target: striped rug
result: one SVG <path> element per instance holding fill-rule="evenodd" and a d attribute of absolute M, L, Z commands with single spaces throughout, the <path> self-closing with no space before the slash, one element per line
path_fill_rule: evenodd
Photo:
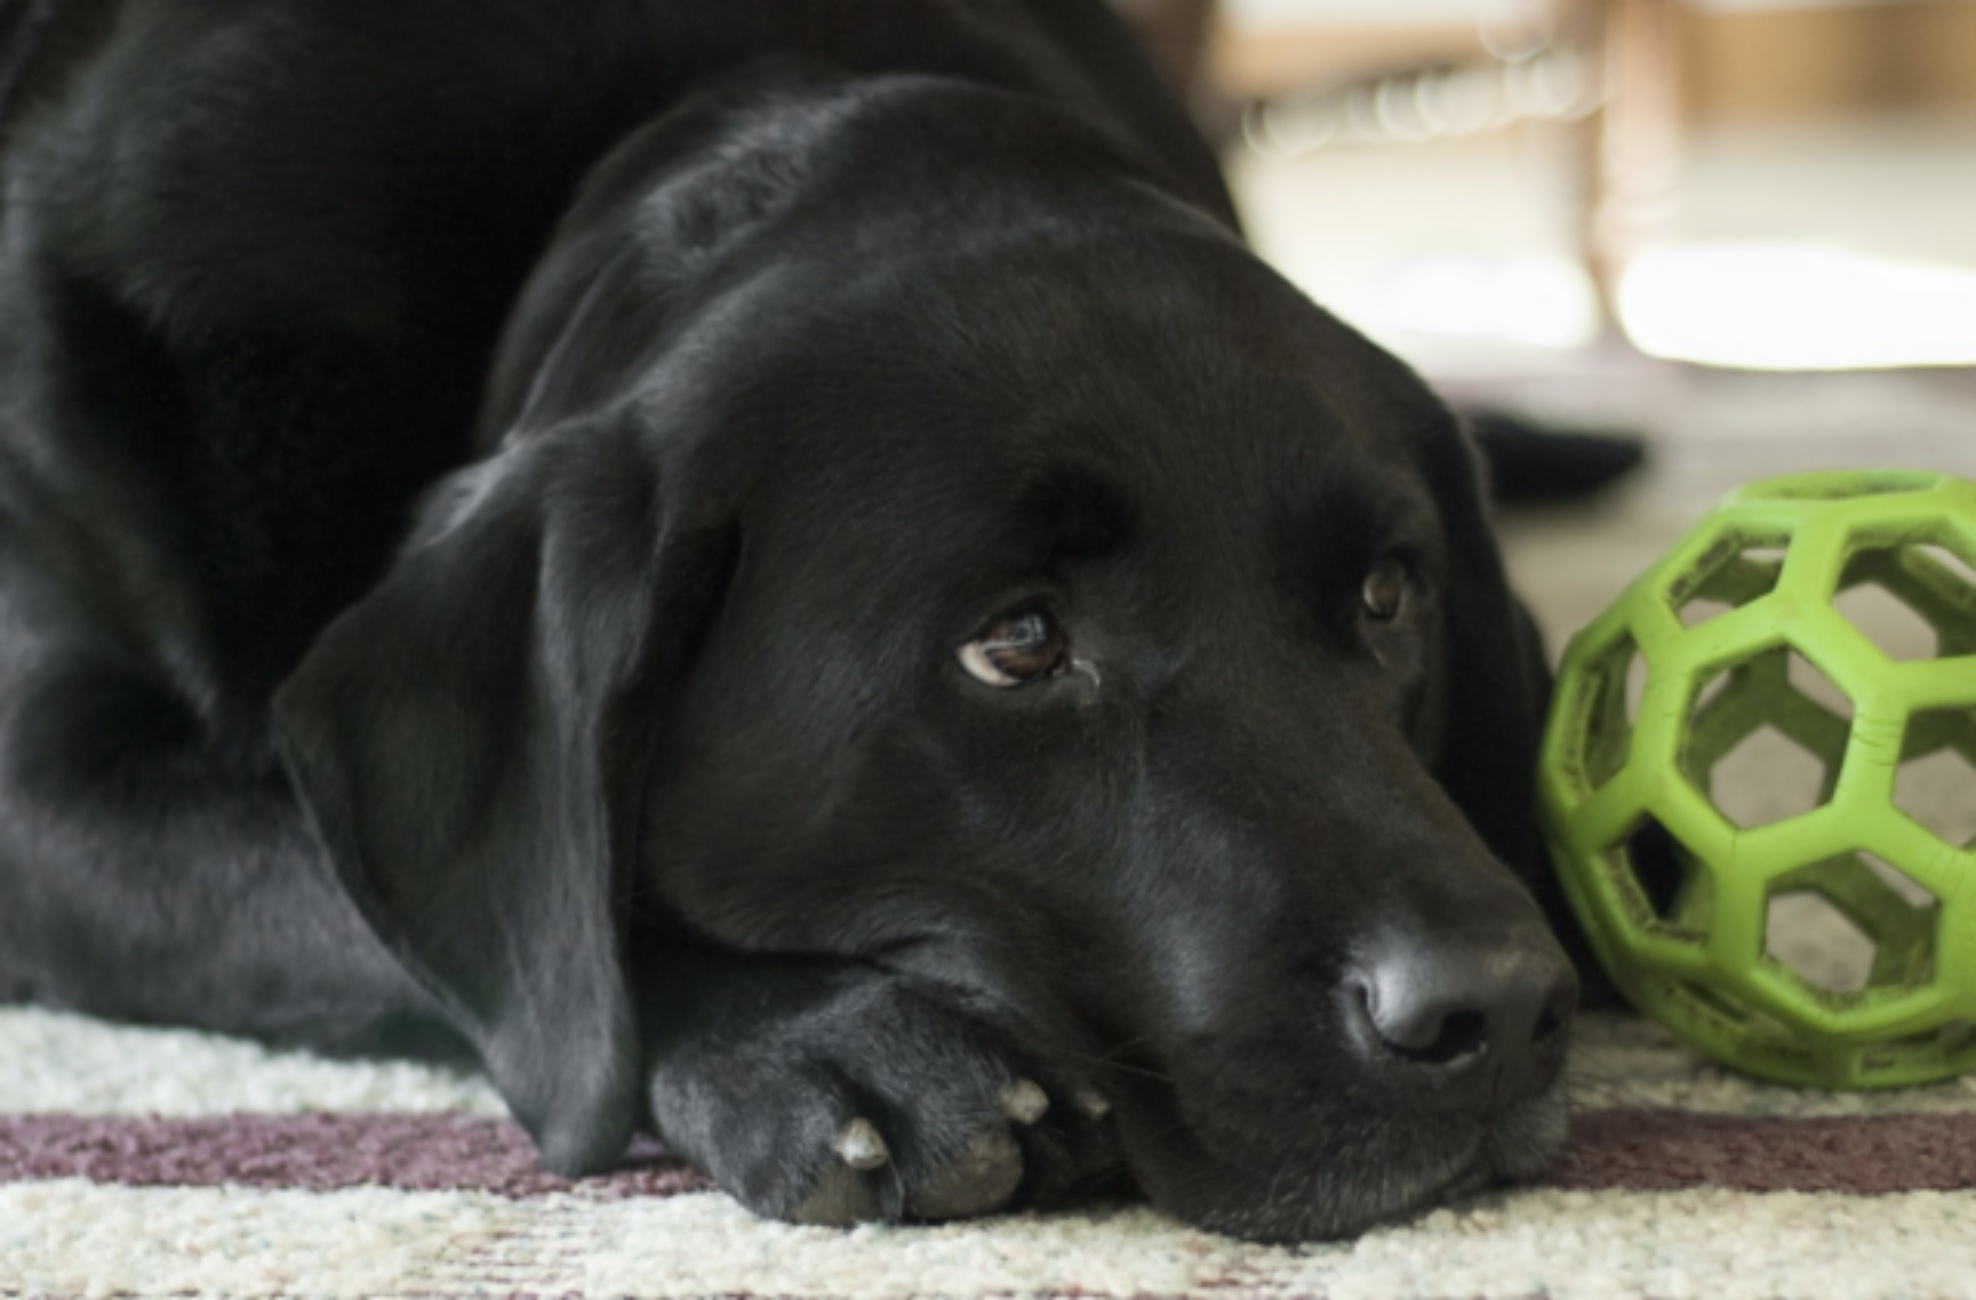
<path fill-rule="evenodd" d="M 1651 1027 L 1617 1017 L 1586 1020 L 1572 1074 L 1580 1108 L 1572 1154 L 1543 1185 L 1486 1196 L 1344 1244 L 1260 1248 L 1193 1231 L 1138 1207 L 930 1229 L 813 1230 L 760 1223 L 655 1148 L 608 1177 L 572 1183 L 536 1171 L 525 1142 L 479 1080 L 408 1066 L 330 1062 L 187 1032 L 121 1028 L 30 1009 L 0 1009 L 0 1296 L 1179 1297 L 1183 1296 L 1464 1297 L 1976 1297 L 1976 1080 L 1885 1095 L 1816 1095 L 1755 1085 L 1706 1066 Z"/>

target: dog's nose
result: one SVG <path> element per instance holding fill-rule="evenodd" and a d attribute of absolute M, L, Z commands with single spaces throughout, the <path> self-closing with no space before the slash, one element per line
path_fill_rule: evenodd
<path fill-rule="evenodd" d="M 1562 1063 L 1568 1022 L 1576 1003 L 1578 981 L 1549 933 L 1533 933 L 1519 927 L 1500 934 L 1472 931 L 1432 936 L 1392 936 L 1366 955 L 1346 981 L 1346 1012 L 1366 1063 L 1397 1085 L 1427 1095 L 1450 1107 L 1494 1111 L 1542 1088 L 1554 1079 Z"/>

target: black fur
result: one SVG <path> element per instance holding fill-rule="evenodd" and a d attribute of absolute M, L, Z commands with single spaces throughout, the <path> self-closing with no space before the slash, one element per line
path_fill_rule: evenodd
<path fill-rule="evenodd" d="M 1542 878 L 1529 779 L 1547 679 L 1489 539 L 1476 463 L 1450 416 L 1407 370 L 1307 303 L 1244 251 L 1213 163 L 1109 13 L 1093 0 L 568 0 L 5 0 L 0 73 L 0 996 L 345 1049 L 471 1050 L 558 1170 L 598 1170 L 648 1125 L 761 1212 L 815 1221 L 951 1217 L 1131 1182 L 1190 1220 L 1261 1238 L 1341 1234 L 1547 1160 L 1563 1134 L 1557 1066 L 1570 981 L 1525 887 Z M 956 652 L 1009 612 L 1045 611 L 1069 637 L 1062 671 L 1004 690 L 971 677 Z M 1368 618 L 1360 585 L 1388 559 L 1409 575 L 1399 617 Z M 874 1169 L 831 1150 L 859 1118 L 890 1148 Z"/>

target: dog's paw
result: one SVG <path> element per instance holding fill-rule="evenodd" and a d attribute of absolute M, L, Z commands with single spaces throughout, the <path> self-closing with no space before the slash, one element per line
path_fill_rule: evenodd
<path fill-rule="evenodd" d="M 818 1225 L 973 1217 L 1050 1195 L 1112 1162 L 1110 1138 L 1095 1099 L 1055 1097 L 957 1014 L 878 974 L 834 983 L 819 999 L 813 988 L 793 1006 L 777 1007 L 772 995 L 668 1052 L 653 1071 L 649 1095 L 660 1134 L 751 1209 L 768 1217 Z"/>
<path fill-rule="evenodd" d="M 848 1121 L 828 1145 L 831 1154 L 807 1194 L 787 1217 L 808 1224 L 839 1225 L 900 1217 L 935 1220 L 977 1216 L 1003 1208 L 1014 1198 L 1023 1178 L 1026 1158 L 1014 1127 L 1033 1125 L 1047 1112 L 1049 1100 L 1041 1087 L 1028 1079 L 1016 1079 L 1001 1090 L 994 1111 L 978 1115 L 979 1132 L 957 1151 L 924 1164 L 917 1174 L 901 1165 L 875 1121 L 861 1114 Z M 888 1204 L 887 1191 L 897 1189 L 898 1210 Z"/>

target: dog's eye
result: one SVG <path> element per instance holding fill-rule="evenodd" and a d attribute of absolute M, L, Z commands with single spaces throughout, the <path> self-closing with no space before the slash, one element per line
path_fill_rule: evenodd
<path fill-rule="evenodd" d="M 988 627 L 981 635 L 963 645 L 957 653 L 960 663 L 973 677 L 991 686 L 1006 688 L 1061 674 L 1069 667 L 1068 638 L 1051 614 L 1038 609 L 1004 616 Z"/>
<path fill-rule="evenodd" d="M 1398 560 L 1386 559 L 1376 563 L 1366 575 L 1361 592 L 1363 605 L 1367 616 L 1376 621 L 1389 622 L 1398 618 L 1404 608 L 1408 587 L 1407 567 Z"/>

